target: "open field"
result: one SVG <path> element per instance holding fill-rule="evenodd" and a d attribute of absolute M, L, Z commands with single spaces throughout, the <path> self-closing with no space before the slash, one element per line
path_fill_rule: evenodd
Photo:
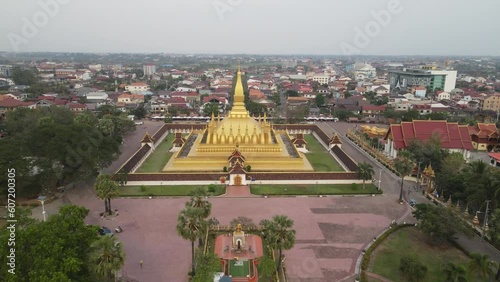
<path fill-rule="evenodd" d="M 401 228 L 393 233 L 375 249 L 371 263 L 372 272 L 389 279 L 393 281 L 406 281 L 399 270 L 400 262 L 401 258 L 406 255 L 414 255 L 418 260 L 426 265 L 428 270 L 426 275 L 422 282 L 446 281 L 446 277 L 443 271 L 448 262 L 459 264 L 464 264 L 470 259 L 460 250 L 451 245 L 441 246 L 436 246 L 428 244 L 428 237 L 416 228 L 410 227 L 408 228 Z"/>
<path fill-rule="evenodd" d="M 338 163 L 326 150 L 313 135 L 307 134 L 303 136 L 307 144 L 307 148 L 309 152 L 305 154 L 306 157 L 312 166 L 315 171 L 321 172 L 340 171 L 345 171 Z"/>
<path fill-rule="evenodd" d="M 165 185 L 161 186 L 145 186 L 145 191 L 141 191 L 141 186 L 128 186 L 120 187 L 120 196 L 124 197 L 137 196 L 188 196 L 190 192 L 198 188 L 208 189 L 208 186 L 196 185 Z M 210 193 L 215 196 L 221 195 L 225 193 L 225 186 L 221 185 L 214 185 L 215 191 L 216 192 Z"/>
<path fill-rule="evenodd" d="M 172 143 L 174 139 L 175 135 L 173 134 L 168 134 L 166 138 L 156 147 L 154 152 L 149 156 L 139 168 L 136 172 L 141 173 L 147 173 L 160 172 L 167 163 L 172 156 L 174 154 L 168 151 L 172 148 Z"/>
<path fill-rule="evenodd" d="M 242 261 L 242 265 L 238 266 L 235 266 L 236 260 L 230 260 L 229 265 L 230 263 L 230 275 L 232 275 L 234 277 L 247 277 L 248 274 L 249 276 L 249 261 Z"/>
<path fill-rule="evenodd" d="M 257 195 L 328 195 L 360 194 L 379 194 L 376 187 L 370 183 L 366 183 L 366 189 L 362 189 L 362 184 L 302 184 L 290 185 L 286 184 L 280 185 L 267 184 L 250 185 L 251 193 Z"/>

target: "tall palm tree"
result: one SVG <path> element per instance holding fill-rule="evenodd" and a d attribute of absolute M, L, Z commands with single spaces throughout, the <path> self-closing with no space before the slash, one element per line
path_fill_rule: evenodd
<path fill-rule="evenodd" d="M 123 267 L 126 256 L 121 243 L 116 240 L 116 237 L 110 236 L 101 236 L 100 238 L 91 244 L 89 252 L 89 267 L 93 273 L 105 279 L 112 281 L 113 277 L 115 276 L 115 272 L 119 270 Z"/>
<path fill-rule="evenodd" d="M 363 181 L 363 189 L 365 189 L 365 184 L 366 180 L 368 180 L 372 179 L 374 173 L 372 165 L 368 163 L 364 162 L 358 164 L 357 172 L 359 179 L 360 177 Z"/>
<path fill-rule="evenodd" d="M 394 162 L 395 169 L 401 177 L 401 183 L 399 201 L 402 202 L 403 198 L 404 178 L 409 175 L 412 171 L 414 167 L 414 165 L 411 159 L 411 154 L 407 151 L 401 151 L 396 158 Z"/>
<path fill-rule="evenodd" d="M 208 196 L 208 194 L 206 190 L 202 188 L 200 188 L 193 190 L 190 194 L 191 198 L 190 199 L 185 205 L 187 207 L 199 208 L 203 210 L 203 218 L 207 219 L 211 212 L 211 209 L 212 205 L 209 201 L 204 198 Z"/>
<path fill-rule="evenodd" d="M 293 225 L 293 221 L 286 216 L 282 215 L 275 215 L 272 219 L 272 221 L 266 220 L 261 221 L 261 224 L 264 228 L 265 239 L 272 249 L 278 249 L 279 253 L 277 259 L 277 270 L 281 272 L 282 266 L 282 251 L 291 249 L 294 245 L 295 241 L 295 237 L 296 231 L 291 229 Z"/>
<path fill-rule="evenodd" d="M 483 279 L 489 279 L 489 278 L 494 276 L 495 273 L 493 269 L 493 264 L 488 255 L 484 255 L 477 253 L 473 253 L 470 255 L 471 259 L 468 264 L 468 269 L 470 273 L 477 273 Z"/>
<path fill-rule="evenodd" d="M 113 181 L 110 175 L 106 174 L 100 174 L 97 178 L 94 187 L 98 198 L 104 200 L 105 206 L 105 213 L 110 214 L 112 210 L 111 207 L 111 199 L 118 197 L 119 192 L 117 182 Z"/>
<path fill-rule="evenodd" d="M 467 270 L 464 266 L 453 264 L 455 263 L 448 263 L 448 264 L 444 270 L 445 275 L 446 273 L 447 279 L 446 277 L 446 282 L 467 282 Z"/>
<path fill-rule="evenodd" d="M 178 234 L 184 239 L 191 241 L 192 265 L 192 270 L 191 270 L 193 277 L 195 274 L 195 256 L 194 243 L 196 239 L 201 237 L 205 232 L 207 227 L 207 223 L 204 219 L 204 210 L 200 208 L 187 207 L 181 211 L 178 217 L 176 229 Z"/>

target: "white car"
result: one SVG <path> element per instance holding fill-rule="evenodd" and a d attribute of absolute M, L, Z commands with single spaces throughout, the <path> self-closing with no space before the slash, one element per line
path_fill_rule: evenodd
<path fill-rule="evenodd" d="M 137 121 L 136 120 L 135 125 L 142 125 L 145 123 L 141 121 Z"/>

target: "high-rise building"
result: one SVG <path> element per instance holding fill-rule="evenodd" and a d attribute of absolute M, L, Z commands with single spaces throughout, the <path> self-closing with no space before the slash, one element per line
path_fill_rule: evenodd
<path fill-rule="evenodd" d="M 12 76 L 13 66 L 11 65 L 0 65 L 0 75 L 3 76 L 8 77 Z"/>
<path fill-rule="evenodd" d="M 148 76 L 152 75 L 156 73 L 156 66 L 153 64 L 147 64 L 143 66 L 144 75 L 147 76 Z"/>
<path fill-rule="evenodd" d="M 389 82 L 392 89 L 399 89 L 399 90 L 408 88 L 421 86 L 429 88 L 433 91 L 437 89 L 440 89 L 448 92 L 455 88 L 457 73 L 456 71 L 434 70 L 410 69 L 404 69 L 401 71 L 389 71 Z"/>

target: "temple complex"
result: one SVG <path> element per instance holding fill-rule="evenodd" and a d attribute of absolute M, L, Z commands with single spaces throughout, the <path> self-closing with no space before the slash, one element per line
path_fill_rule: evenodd
<path fill-rule="evenodd" d="M 243 170 L 250 166 L 252 171 L 313 171 L 312 167 L 302 152 L 297 150 L 297 146 L 305 146 L 304 142 L 298 142 L 293 141 L 286 130 L 274 130 L 269 122 L 265 113 L 261 116 L 255 117 L 250 116 L 245 106 L 244 99 L 244 92 L 240 70 L 238 69 L 232 109 L 225 118 L 212 116 L 207 126 L 202 129 L 193 129 L 186 138 L 176 135 L 176 146 L 182 146 L 174 154 L 162 171 L 167 172 L 222 171 L 225 166 L 228 171 L 232 169 Z M 240 157 L 239 162 L 228 161 L 236 150 Z"/>

